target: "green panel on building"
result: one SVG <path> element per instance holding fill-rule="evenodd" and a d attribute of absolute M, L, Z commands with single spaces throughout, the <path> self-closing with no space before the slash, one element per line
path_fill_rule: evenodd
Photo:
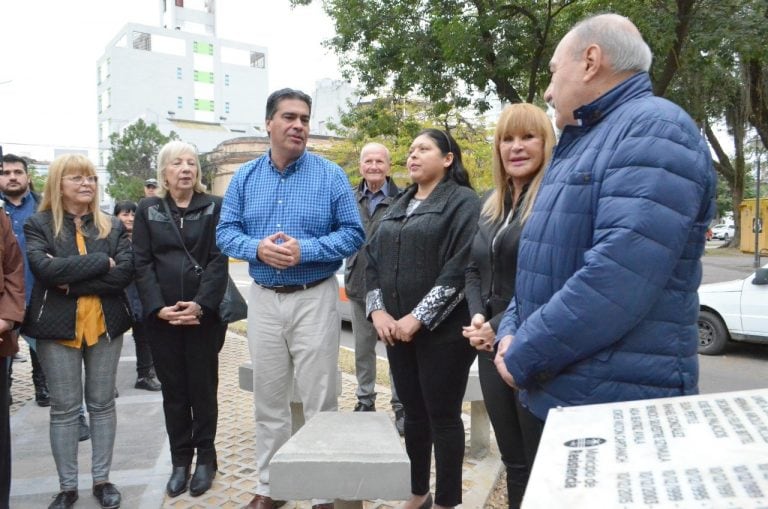
<path fill-rule="evenodd" d="M 201 42 L 193 41 L 193 52 L 200 54 L 213 56 L 214 52 L 214 45 L 210 43 Z"/>
<path fill-rule="evenodd" d="M 214 73 L 206 71 L 200 71 L 194 70 L 194 81 L 202 83 L 213 84 L 214 82 Z"/>
<path fill-rule="evenodd" d="M 198 111 L 205 111 L 214 112 L 214 101 L 212 100 L 199 99 L 195 99 L 195 104 L 194 108 Z"/>

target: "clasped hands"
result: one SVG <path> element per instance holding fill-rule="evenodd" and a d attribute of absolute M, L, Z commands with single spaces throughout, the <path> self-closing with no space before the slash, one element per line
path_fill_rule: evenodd
<path fill-rule="evenodd" d="M 202 309 L 200 305 L 193 301 L 180 301 L 172 306 L 167 306 L 160 309 L 157 314 L 158 318 L 168 321 L 172 325 L 195 325 L 200 324 L 200 319 L 202 315 Z"/>
<path fill-rule="evenodd" d="M 395 341 L 410 342 L 421 327 L 421 322 L 411 314 L 408 314 L 396 321 L 390 314 L 383 310 L 376 310 L 371 313 L 371 318 L 379 338 L 390 346 L 394 346 Z"/>
<path fill-rule="evenodd" d="M 278 232 L 274 234 L 264 238 L 259 243 L 257 249 L 257 257 L 264 263 L 274 268 L 281 270 L 298 265 L 301 257 L 300 246 L 298 240 L 282 232 Z"/>
<path fill-rule="evenodd" d="M 462 333 L 469 341 L 472 346 L 481 351 L 493 351 L 496 334 L 487 320 L 486 322 L 484 315 L 478 313 L 473 316 L 469 326 L 464 326 Z M 504 357 L 513 340 L 513 336 L 507 335 L 502 338 L 498 343 L 498 347 L 494 359 L 494 364 L 502 379 L 513 388 L 517 388 L 514 378 L 508 370 L 504 361 Z"/>

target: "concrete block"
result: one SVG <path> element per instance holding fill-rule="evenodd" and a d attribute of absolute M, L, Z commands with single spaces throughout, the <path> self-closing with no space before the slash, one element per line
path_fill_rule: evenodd
<path fill-rule="evenodd" d="M 321 412 L 308 422 L 275 454 L 270 463 L 270 481 L 272 498 L 291 500 L 302 500 L 316 498 L 324 498 L 354 501 L 375 499 L 402 500 L 410 496 L 410 467 L 408 458 L 397 434 L 388 416 L 382 412 L 359 412 L 355 413 Z M 348 507 L 359 507 L 353 504 Z"/>
<path fill-rule="evenodd" d="M 470 369 L 468 381 L 464 396 L 462 401 L 468 402 L 479 401 L 483 401 L 483 397 L 479 379 L 479 372 L 478 359 L 476 358 Z"/>

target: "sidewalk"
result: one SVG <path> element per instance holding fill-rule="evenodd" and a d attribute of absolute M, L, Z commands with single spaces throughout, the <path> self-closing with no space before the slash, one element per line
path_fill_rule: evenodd
<path fill-rule="evenodd" d="M 217 445 L 219 471 L 212 488 L 201 497 L 193 498 L 187 493 L 173 499 L 165 497 L 165 486 L 172 467 L 164 425 L 161 394 L 132 388 L 136 378 L 134 344 L 131 335 L 125 336 L 118 372 L 118 425 L 111 478 L 123 495 L 122 509 L 195 508 L 240 508 L 251 500 L 256 482 L 252 394 L 238 389 L 238 366 L 249 358 L 246 338 L 230 332 L 220 355 L 219 410 Z M 34 402 L 31 378 L 31 362 L 14 363 L 11 415 L 13 458 L 13 475 L 10 506 L 15 509 L 46 508 L 58 491 L 58 482 L 54 463 L 51 455 L 48 431 L 49 409 L 38 407 Z M 501 466 L 496 450 L 480 461 L 466 457 L 464 467 L 464 509 L 482 509 L 485 504 Z M 90 462 L 90 440 L 79 445 L 80 497 L 75 505 L 76 509 L 98 509 L 98 505 L 91 493 Z M 356 401 L 355 395 L 356 381 L 353 375 L 343 373 L 342 394 L 339 399 L 339 412 L 351 412 Z M 389 410 L 390 388 L 377 385 L 377 408 Z M 386 509 L 396 507 L 397 501 L 371 501 L 365 504 L 366 509 Z M 308 509 L 311 505 L 306 501 L 284 505 L 285 509 Z M 23 340 L 22 353 L 28 357 L 27 345 Z M 465 426 L 469 431 L 469 418 L 465 415 Z"/>

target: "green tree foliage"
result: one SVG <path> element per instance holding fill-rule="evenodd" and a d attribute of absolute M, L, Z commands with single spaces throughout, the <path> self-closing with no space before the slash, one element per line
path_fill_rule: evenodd
<path fill-rule="evenodd" d="M 34 191 L 38 193 L 42 193 L 47 179 L 47 177 L 38 173 L 34 165 L 30 164 L 28 166 L 29 182 L 31 187 Z"/>
<path fill-rule="evenodd" d="M 107 187 L 107 192 L 117 200 L 126 199 L 137 201 L 143 196 L 143 184 L 146 179 L 156 177 L 156 161 L 159 150 L 166 143 L 179 137 L 173 131 L 167 136 L 161 133 L 155 124 L 148 124 L 140 119 L 124 129 L 122 133 L 114 133 L 110 135 L 111 155 L 107 165 L 107 170 L 110 175 L 110 183 Z"/>
<path fill-rule="evenodd" d="M 356 106 L 342 116 L 339 124 L 328 126 L 344 139 L 332 147 L 326 154 L 344 169 L 352 182 L 359 182 L 359 152 L 366 143 L 376 141 L 388 147 L 392 158 L 391 174 L 399 186 L 410 183 L 406 163 L 408 150 L 413 140 L 422 129 L 432 127 L 449 131 L 457 141 L 462 151 L 463 161 L 471 177 L 473 185 L 478 191 L 492 187 L 490 171 L 491 159 L 491 131 L 481 126 L 483 121 L 469 120 L 453 109 L 439 116 L 435 115 L 422 103 L 388 97 L 373 100 Z"/>

